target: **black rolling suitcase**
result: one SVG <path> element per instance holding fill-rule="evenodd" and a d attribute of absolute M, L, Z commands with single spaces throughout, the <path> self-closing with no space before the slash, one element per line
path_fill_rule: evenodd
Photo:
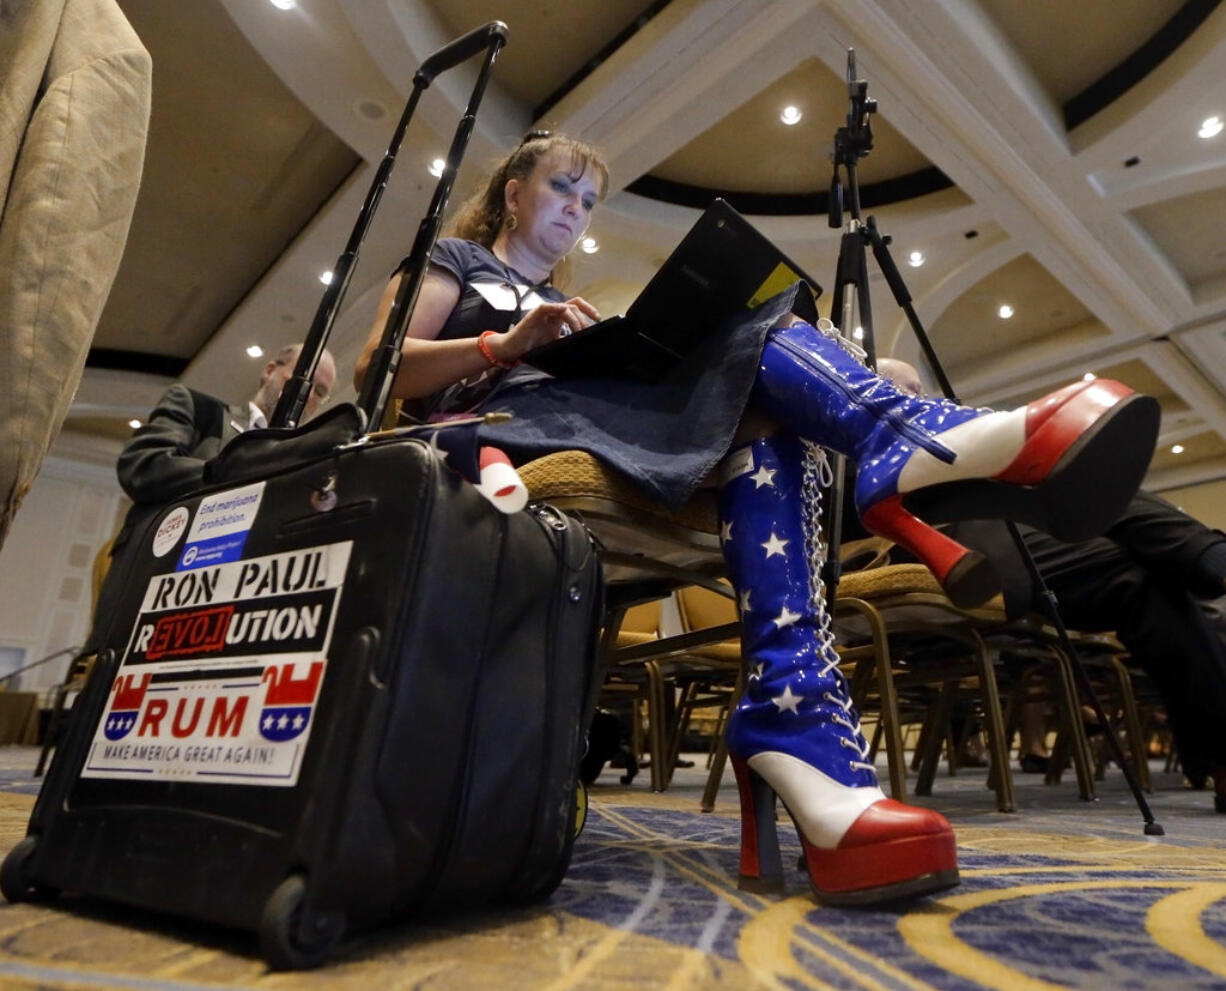
<path fill-rule="evenodd" d="M 567 866 L 576 826 L 577 774 L 595 687 L 595 642 L 601 607 L 600 563 L 583 527 L 544 505 L 505 515 L 441 460 L 435 446 L 412 436 L 362 434 L 368 408 L 341 406 L 301 428 L 250 432 L 239 437 L 210 467 L 211 484 L 189 498 L 169 504 L 127 543 L 122 601 L 34 809 L 27 834 L 0 867 L 0 888 L 11 901 L 70 891 L 259 932 L 263 953 L 274 967 L 311 966 L 325 959 L 345 930 L 442 907 L 540 899 L 557 887 Z M 480 86 L 506 30 L 493 24 L 439 53 L 455 60 L 489 45 Z M 314 326 L 292 381 L 309 384 L 331 317 Z M 447 191 L 413 246 L 424 266 Z M 296 418 L 294 395 L 286 395 L 273 422 Z M 396 348 L 407 316 L 384 334 Z M 335 312 L 335 293 L 319 307 Z"/>

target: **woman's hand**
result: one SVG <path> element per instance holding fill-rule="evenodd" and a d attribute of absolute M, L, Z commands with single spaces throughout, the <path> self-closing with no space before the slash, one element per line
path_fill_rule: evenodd
<path fill-rule="evenodd" d="M 487 339 L 490 350 L 500 361 L 512 363 L 522 358 L 528 351 L 557 339 L 571 332 L 577 332 L 600 319 L 599 313 L 591 304 L 578 296 L 559 303 L 543 302 L 530 311 L 516 324 L 503 334 L 491 336 Z"/>

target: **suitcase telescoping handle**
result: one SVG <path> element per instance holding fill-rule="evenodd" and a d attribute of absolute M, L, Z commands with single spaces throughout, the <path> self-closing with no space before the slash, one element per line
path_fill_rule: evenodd
<path fill-rule="evenodd" d="M 485 90 L 494 60 L 508 38 L 508 27 L 501 21 L 492 21 L 466 34 L 427 57 L 414 76 L 412 92 L 368 192 L 348 241 L 333 269 L 333 278 L 324 293 L 290 380 L 286 383 L 270 424 L 274 427 L 296 427 L 309 395 L 316 367 L 332 328 L 340 302 L 346 292 L 358 252 L 388 182 L 404 136 L 421 94 L 436 76 L 485 49 L 486 54 L 467 107 L 456 128 L 444 168 L 426 214 L 419 227 L 404 274 L 382 334 L 381 342 L 368 370 L 358 402 L 368 425 L 378 425 L 399 361 L 401 344 L 421 287 L 430 253 L 437 239 L 448 198 L 474 126 L 476 112 Z"/>

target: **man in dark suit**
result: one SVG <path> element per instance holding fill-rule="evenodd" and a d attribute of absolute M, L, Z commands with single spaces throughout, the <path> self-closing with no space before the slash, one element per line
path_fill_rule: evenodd
<path fill-rule="evenodd" d="M 1212 776 L 1217 810 L 1226 813 L 1226 737 L 1221 728 L 1226 718 L 1226 627 L 1221 606 L 1226 587 L 1226 534 L 1209 528 L 1156 495 L 1139 490 L 1121 516 L 1102 536 L 1072 545 L 1041 532 L 1025 526 L 1018 528 L 1044 582 L 1057 596 L 1061 617 L 1072 628 L 1087 632 L 1114 632 L 1157 686 L 1166 705 L 1186 775 L 1198 787 Z M 945 528 L 955 540 L 987 556 L 1000 576 L 1007 611 L 1011 618 L 1042 611 L 1038 592 L 1005 524 L 995 521 L 970 521 Z M 877 368 L 904 390 L 923 396 L 923 383 L 912 365 L 884 357 Z"/>
<path fill-rule="evenodd" d="M 258 390 L 244 406 L 226 404 L 221 400 L 176 383 L 167 389 L 143 426 L 138 429 L 119 456 L 116 470 L 121 486 L 137 507 L 165 503 L 202 485 L 205 462 L 214 457 L 229 440 L 248 429 L 266 427 L 286 382 L 291 376 L 301 345 L 288 345 L 262 367 Z M 325 350 L 319 361 L 303 417 L 309 418 L 326 400 L 335 381 L 335 365 L 331 354 Z"/>
<path fill-rule="evenodd" d="M 302 345 L 287 345 L 262 367 L 257 391 L 245 405 L 229 405 L 219 399 L 177 383 L 170 386 L 118 457 L 117 472 L 120 484 L 133 503 L 110 549 L 114 561 L 126 544 L 163 505 L 203 485 L 205 463 L 218 454 L 232 438 L 249 429 L 265 427 L 293 370 Z M 304 420 L 312 416 L 327 399 L 336 378 L 334 357 L 326 350 L 321 354 L 304 411 Z M 121 576 L 111 573 L 101 589 L 95 611 L 95 619 L 88 643 L 94 645 L 122 588 Z"/>

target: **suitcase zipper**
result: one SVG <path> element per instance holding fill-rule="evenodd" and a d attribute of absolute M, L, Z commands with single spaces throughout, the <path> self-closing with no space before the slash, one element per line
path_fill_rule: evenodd
<path fill-rule="evenodd" d="M 558 532 L 564 532 L 568 530 L 569 526 L 568 522 L 556 508 L 546 503 L 533 503 L 526 508 L 545 525 Z"/>
<path fill-rule="evenodd" d="M 476 743 L 473 719 L 478 693 L 476 688 L 491 651 L 489 626 L 481 639 L 481 651 L 468 692 L 469 704 L 464 714 L 466 728 L 463 743 L 463 756 L 460 762 L 461 778 L 452 789 L 449 806 L 430 868 L 423 874 L 416 896 L 420 904 L 428 904 L 437 896 L 440 884 L 451 865 L 456 848 L 458 827 L 466 814 L 469 785 L 474 771 L 472 753 Z M 500 556 L 500 563 L 495 575 L 494 588 L 498 585 L 507 557 L 506 549 L 509 542 L 509 518 L 498 513 L 503 552 Z"/>
<path fill-rule="evenodd" d="M 527 508 L 542 527 L 561 565 L 551 590 L 549 618 L 547 627 L 548 641 L 544 672 L 545 707 L 542 730 L 543 757 L 547 766 L 551 756 L 557 715 L 555 706 L 554 677 L 558 661 L 557 648 L 562 624 L 563 596 L 572 604 L 577 604 L 583 596 L 572 577 L 581 571 L 568 559 L 567 540 L 571 522 L 550 504 L 534 503 Z M 534 854 L 538 853 L 538 841 L 542 835 L 542 823 L 548 804 L 548 775 L 543 778 L 536 800 L 537 813 L 534 817 L 534 824 L 525 843 L 521 863 L 539 877 L 541 865 L 534 863 Z M 521 868 L 520 876 L 512 879 L 509 888 L 524 887 L 525 879 Z M 527 884 L 537 883 L 537 877 L 529 875 Z M 574 806 L 573 797 L 567 806 Z M 575 771 L 577 776 L 577 756 Z"/>

